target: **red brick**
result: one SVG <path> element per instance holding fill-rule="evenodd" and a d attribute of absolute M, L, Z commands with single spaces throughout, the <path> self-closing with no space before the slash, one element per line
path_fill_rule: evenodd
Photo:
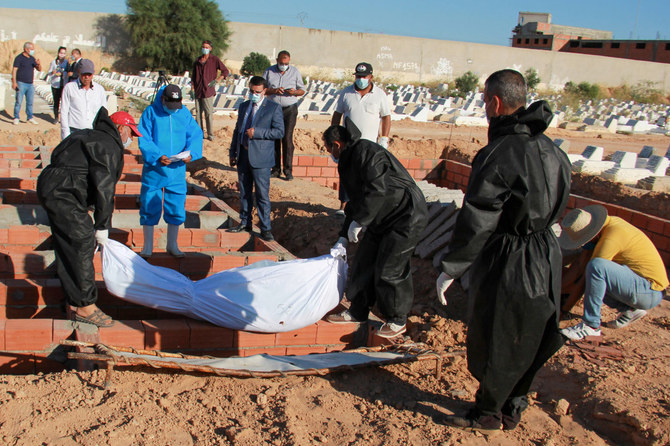
<path fill-rule="evenodd" d="M 32 177 L 31 172 L 31 170 L 26 168 L 10 168 L 10 175 L 11 177 L 20 178 L 30 178 Z"/>
<path fill-rule="evenodd" d="M 322 176 L 327 177 L 338 177 L 338 173 L 336 168 L 332 167 L 323 167 L 321 173 Z"/>
<path fill-rule="evenodd" d="M 223 327 L 219 327 L 209 323 L 193 320 L 187 320 L 190 330 L 190 343 L 191 349 L 231 348 L 234 348 L 234 338 L 235 333 L 231 330 Z"/>
<path fill-rule="evenodd" d="M 303 177 L 307 175 L 307 167 L 298 165 L 294 165 L 292 169 L 292 172 L 295 177 Z"/>
<path fill-rule="evenodd" d="M 326 157 L 327 161 L 327 166 L 329 167 L 333 167 L 337 168 L 337 166 L 338 164 L 334 162 L 332 158 L 329 156 Z"/>
<path fill-rule="evenodd" d="M 321 176 L 321 168 L 319 167 L 307 167 L 307 171 L 306 175 L 310 177 L 317 177 Z"/>
<path fill-rule="evenodd" d="M 26 354 L 21 353 L 3 352 L 0 351 L 0 373 L 5 374 L 35 374 L 35 367 L 34 356 L 32 353 Z"/>
<path fill-rule="evenodd" d="M 312 166 L 313 160 L 313 156 L 308 156 L 302 155 L 297 157 L 298 161 L 297 165 L 300 166 Z"/>
<path fill-rule="evenodd" d="M 121 195 L 126 193 L 126 187 L 125 183 L 120 183 L 120 182 L 116 184 L 115 189 L 115 195 Z"/>
<path fill-rule="evenodd" d="M 119 242 L 129 247 L 132 247 L 132 235 L 130 230 L 126 230 L 113 228 L 109 232 L 109 238 Z"/>
<path fill-rule="evenodd" d="M 206 273 L 212 270 L 212 256 L 206 254 L 198 253 L 191 253 L 185 257 L 181 259 L 179 269 L 181 273 L 186 275 L 196 273 Z"/>
<path fill-rule="evenodd" d="M 56 344 L 60 342 L 58 341 L 64 340 L 69 338 L 73 335 L 74 331 L 74 326 L 72 321 L 61 319 L 53 319 L 53 343 Z"/>
<path fill-rule="evenodd" d="M 212 257 L 212 271 L 217 272 L 238 267 L 245 265 L 245 256 L 235 255 L 229 254 L 227 255 L 220 255 Z"/>
<path fill-rule="evenodd" d="M 322 320 L 317 322 L 317 327 L 316 344 L 324 345 L 339 344 L 351 344 L 354 340 L 354 335 L 361 325 L 356 323 L 344 324 L 335 324 Z"/>
<path fill-rule="evenodd" d="M 173 319 L 169 320 L 143 320 L 145 335 L 145 349 L 167 350 L 186 349 L 190 347 L 190 328 L 187 322 L 183 319 Z"/>
<path fill-rule="evenodd" d="M 641 229 L 647 228 L 646 227 L 649 218 L 645 215 L 641 213 L 637 212 L 635 212 L 632 219 L 631 224 Z"/>
<path fill-rule="evenodd" d="M 659 234 L 663 234 L 664 221 L 660 219 L 656 218 L 650 217 L 647 224 L 647 229 L 652 232 Z"/>
<path fill-rule="evenodd" d="M 232 250 L 238 250 L 248 242 L 252 235 L 244 231 L 239 233 L 232 233 L 222 229 L 219 229 L 220 244 L 219 246 L 223 248 L 228 248 Z"/>
<path fill-rule="evenodd" d="M 424 170 L 417 169 L 414 173 L 414 174 L 413 178 L 421 180 L 425 179 L 427 172 L 428 171 Z"/>
<path fill-rule="evenodd" d="M 248 253 L 247 258 L 247 265 L 251 264 L 264 260 L 269 260 L 275 262 L 279 261 L 278 256 L 279 255 L 273 254 L 275 255 L 269 254 L 264 254 Z"/>
<path fill-rule="evenodd" d="M 116 320 L 116 322 L 113 326 L 99 329 L 99 334 L 101 342 L 105 344 L 114 346 L 131 347 L 139 349 L 143 349 L 145 345 L 145 331 L 142 322 L 138 320 Z"/>
<path fill-rule="evenodd" d="M 276 334 L 250 332 L 244 331 L 235 331 L 234 345 L 241 349 L 253 347 L 267 347 L 274 348 L 275 344 Z"/>
<path fill-rule="evenodd" d="M 3 296 L 0 300 L 4 300 L 6 297 L 6 303 L 9 305 L 33 305 L 44 304 L 44 302 L 40 300 L 40 288 L 36 283 L 25 279 L 3 279 L 0 284 L 0 290 L 2 290 Z"/>
<path fill-rule="evenodd" d="M 240 356 L 247 357 L 260 354 L 264 354 L 276 356 L 286 356 L 286 347 L 262 347 L 258 348 L 240 349 Z"/>
<path fill-rule="evenodd" d="M 326 346 L 301 346 L 299 347 L 286 347 L 286 355 L 305 355 L 319 353 L 326 353 Z"/>
<path fill-rule="evenodd" d="M 287 345 L 285 346 L 294 345 L 310 345 L 316 343 L 317 325 L 313 324 L 304 328 L 287 332 L 277 333 L 276 338 L 276 345 L 280 346 Z"/>
<path fill-rule="evenodd" d="M 67 359 L 64 355 L 60 358 L 54 357 L 55 358 L 50 357 L 54 354 L 34 354 L 34 362 L 35 372 L 50 373 L 54 373 L 62 371 L 66 368 L 64 362 L 59 361 L 58 359 L 66 360 Z"/>
<path fill-rule="evenodd" d="M 315 177 L 311 180 L 314 182 L 321 185 L 322 186 L 327 186 L 327 179 L 322 177 Z"/>
<path fill-rule="evenodd" d="M 185 207 L 187 211 L 192 211 L 196 212 L 202 210 L 206 205 L 208 201 L 207 199 L 197 195 L 186 195 Z"/>
<path fill-rule="evenodd" d="M 28 225 L 23 225 L 19 226 L 9 226 L 9 234 L 8 236 L 11 243 L 17 245 L 24 244 L 33 246 L 39 243 L 40 232 L 38 226 Z"/>
<path fill-rule="evenodd" d="M 407 169 L 419 169 L 422 167 L 421 164 L 421 159 L 410 159 L 408 165 L 407 164 Z"/>
<path fill-rule="evenodd" d="M 192 234 L 192 240 L 190 244 L 184 244 L 181 246 L 205 247 L 219 247 L 221 242 L 220 238 L 219 231 L 216 230 L 212 230 L 196 228 L 191 230 Z"/>
<path fill-rule="evenodd" d="M 312 161 L 312 165 L 315 166 L 322 166 L 324 167 L 328 165 L 328 161 L 327 163 L 328 158 L 324 156 L 314 156 Z"/>
<path fill-rule="evenodd" d="M 0 244 L 5 244 L 9 242 L 9 236 L 8 238 L 9 230 L 6 228 L 0 228 Z"/>
<path fill-rule="evenodd" d="M 127 194 L 140 194 L 141 188 L 141 183 L 126 183 L 125 185 L 125 189 L 124 193 Z"/>
<path fill-rule="evenodd" d="M 9 351 L 41 351 L 51 346 L 52 342 L 53 321 L 50 319 L 8 319 L 5 325 L 5 349 Z"/>
<path fill-rule="evenodd" d="M 5 328 L 6 320 L 4 319 L 0 319 L 0 351 L 6 350 L 5 349 Z"/>

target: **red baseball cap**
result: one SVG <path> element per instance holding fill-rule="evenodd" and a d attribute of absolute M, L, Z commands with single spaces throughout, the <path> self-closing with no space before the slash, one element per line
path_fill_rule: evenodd
<path fill-rule="evenodd" d="M 137 126 L 135 122 L 133 117 L 127 112 L 123 111 L 118 111 L 113 113 L 110 117 L 113 122 L 118 125 L 123 125 L 127 126 L 131 128 L 132 132 L 135 136 L 142 137 L 142 134 L 138 131 Z"/>

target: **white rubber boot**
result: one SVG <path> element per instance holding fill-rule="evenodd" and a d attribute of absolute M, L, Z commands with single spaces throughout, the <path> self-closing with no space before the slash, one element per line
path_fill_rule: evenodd
<path fill-rule="evenodd" d="M 185 256 L 183 252 L 179 250 L 177 241 L 178 237 L 179 229 L 179 225 L 168 224 L 167 238 L 167 242 L 166 251 L 174 257 L 181 258 Z"/>
<path fill-rule="evenodd" d="M 143 226 L 144 246 L 140 254 L 140 256 L 146 259 L 152 256 L 153 248 L 153 244 L 154 226 L 145 225 Z"/>

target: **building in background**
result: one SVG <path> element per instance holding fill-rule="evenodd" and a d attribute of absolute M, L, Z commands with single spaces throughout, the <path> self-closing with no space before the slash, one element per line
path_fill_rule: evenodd
<path fill-rule="evenodd" d="M 670 63 L 670 40 L 631 40 L 613 39 L 612 32 L 608 31 L 552 24 L 551 13 L 519 12 L 518 24 L 513 30 L 512 47 L 586 54 L 665 63 Z"/>

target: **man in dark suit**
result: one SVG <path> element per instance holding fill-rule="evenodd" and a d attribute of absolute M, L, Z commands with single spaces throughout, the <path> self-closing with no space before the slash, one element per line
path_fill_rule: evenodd
<path fill-rule="evenodd" d="M 271 168 L 275 165 L 275 140 L 281 139 L 284 134 L 284 126 L 282 108 L 276 103 L 265 99 L 265 94 L 267 87 L 267 82 L 263 77 L 253 76 L 249 81 L 250 95 L 250 100 L 246 101 L 239 107 L 237 123 L 234 132 L 229 154 L 231 166 L 237 166 L 239 187 L 241 196 L 240 207 L 240 225 L 229 229 L 229 232 L 251 231 L 252 225 L 252 212 L 254 195 L 253 190 L 254 186 L 262 239 L 266 241 L 274 240 L 271 230 L 269 189 Z"/>

